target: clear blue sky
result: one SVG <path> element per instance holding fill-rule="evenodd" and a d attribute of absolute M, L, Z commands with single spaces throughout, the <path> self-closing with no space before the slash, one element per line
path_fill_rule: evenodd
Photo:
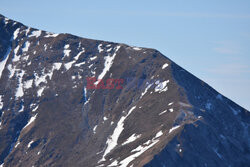
<path fill-rule="evenodd" d="M 33 27 L 57 33 L 65 32 L 88 38 L 105 40 L 124 43 L 131 45 L 146 47 L 155 48 L 174 61 L 189 71 L 209 84 L 221 93 L 247 109 L 250 110 L 250 0 L 162 0 L 128 0 L 124 1 L 114 0 L 73 0 L 69 1 L 59 0 L 45 0 L 41 1 L 21 0 L 1 0 L 0 5 L 0 13 L 12 19 L 16 20 Z"/>

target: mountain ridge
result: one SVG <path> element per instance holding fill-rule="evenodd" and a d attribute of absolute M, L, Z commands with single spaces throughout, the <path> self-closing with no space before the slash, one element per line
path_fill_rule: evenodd
<path fill-rule="evenodd" d="M 236 166 L 249 163 L 249 112 L 217 92 L 207 84 L 177 65 L 158 51 L 153 49 L 133 47 L 123 44 L 82 38 L 69 34 L 55 34 L 30 28 L 1 16 L 0 35 L 0 63 L 6 60 L 0 79 L 1 124 L 0 133 L 0 164 L 4 162 L 4 166 L 126 166 L 182 166 L 188 164 L 187 166 L 220 166 L 232 164 Z M 115 89 L 86 89 L 86 77 L 95 77 L 99 79 L 124 79 L 123 89 L 119 90 Z M 197 157 L 198 150 L 193 148 L 198 146 L 190 140 L 199 135 L 197 140 L 204 153 L 198 153 L 204 157 L 211 157 L 206 159 Z M 235 160 L 226 152 L 235 146 L 234 151 L 239 156 Z M 201 138 L 209 144 L 209 148 L 203 147 Z M 209 132 L 213 143 L 205 138 Z M 11 50 L 7 55 L 6 53 L 10 45 Z M 227 124 L 232 122 L 236 127 Z"/>

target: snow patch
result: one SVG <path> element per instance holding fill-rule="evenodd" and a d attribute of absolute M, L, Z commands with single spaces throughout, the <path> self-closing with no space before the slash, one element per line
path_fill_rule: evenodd
<path fill-rule="evenodd" d="M 18 75 L 18 85 L 15 96 L 17 97 L 15 98 L 22 97 L 24 95 L 23 86 L 22 80 L 24 73 L 24 71 L 21 71 Z"/>
<path fill-rule="evenodd" d="M 24 106 L 23 104 L 21 108 L 18 112 L 20 113 L 24 111 Z"/>
<path fill-rule="evenodd" d="M 125 145 L 129 143 L 133 142 L 142 136 L 140 135 L 142 134 L 138 135 L 134 134 L 130 136 L 122 145 Z"/>
<path fill-rule="evenodd" d="M 31 146 L 31 145 L 34 141 L 33 140 L 29 142 L 27 146 L 29 149 Z"/>
<path fill-rule="evenodd" d="M 107 52 L 112 52 L 110 51 L 114 48 L 111 48 L 107 49 Z"/>
<path fill-rule="evenodd" d="M 14 41 L 18 36 L 20 29 L 21 28 L 18 28 L 14 31 L 13 36 Z"/>
<path fill-rule="evenodd" d="M 93 129 L 93 132 L 95 135 L 96 131 L 97 125 L 95 125 Z"/>
<path fill-rule="evenodd" d="M 43 75 L 39 77 L 38 74 L 35 73 L 34 76 L 35 74 L 35 81 L 34 81 L 36 86 L 39 86 L 41 82 L 42 83 L 47 83 L 46 77 L 48 76 L 46 75 L 43 74 Z"/>
<path fill-rule="evenodd" d="M 2 96 L 3 95 L 0 95 L 0 111 L 3 107 Z"/>
<path fill-rule="evenodd" d="M 161 82 L 157 81 L 154 83 L 158 86 L 155 87 L 155 92 L 159 92 L 160 93 L 168 90 L 167 84 L 169 83 L 169 80 L 165 81 Z"/>
<path fill-rule="evenodd" d="M 77 54 L 74 58 L 76 60 L 78 60 L 81 54 L 83 54 L 85 51 L 84 47 L 83 50 Z"/>
<path fill-rule="evenodd" d="M 109 165 L 106 167 L 118 167 L 118 161 L 116 160 L 114 161 Z"/>
<path fill-rule="evenodd" d="M 88 66 L 89 69 L 94 65 L 92 64 Z"/>
<path fill-rule="evenodd" d="M 18 140 L 15 146 L 15 148 L 19 147 L 17 146 L 20 145 L 20 142 Z"/>
<path fill-rule="evenodd" d="M 54 70 L 59 70 L 62 64 L 63 63 L 54 63 L 51 69 L 48 73 L 44 73 L 44 69 L 41 76 L 37 76 L 39 75 L 35 73 L 34 76 L 35 74 L 35 79 L 34 81 L 36 86 L 39 86 L 41 82 L 42 83 L 47 83 L 47 82 L 46 78 L 49 77 L 50 81 L 53 75 Z"/>
<path fill-rule="evenodd" d="M 4 23 L 7 24 L 8 24 L 9 20 L 8 18 L 4 18 Z"/>
<path fill-rule="evenodd" d="M 14 62 L 16 62 L 20 60 L 20 55 L 17 55 L 17 54 L 19 50 L 20 46 L 18 45 L 14 50 L 14 58 L 11 60 Z"/>
<path fill-rule="evenodd" d="M 168 65 L 166 62 L 162 67 L 162 69 L 165 69 Z"/>
<path fill-rule="evenodd" d="M 32 116 L 24 128 L 28 127 L 30 124 L 34 122 L 37 116 L 37 114 L 33 115 L 35 116 Z"/>
<path fill-rule="evenodd" d="M 37 105 L 33 110 L 32 108 L 32 112 L 34 112 L 38 109 L 39 105 Z"/>
<path fill-rule="evenodd" d="M 105 50 L 101 48 L 102 46 L 102 44 L 100 44 L 99 43 L 98 48 L 99 53 L 103 52 Z"/>
<path fill-rule="evenodd" d="M 15 68 L 12 68 L 12 65 L 10 64 L 9 63 L 8 67 L 7 67 L 10 73 L 9 78 L 12 78 L 14 76 L 15 72 Z"/>
<path fill-rule="evenodd" d="M 23 52 L 27 52 L 30 46 L 30 42 L 28 41 L 26 41 L 22 50 Z"/>
<path fill-rule="evenodd" d="M 38 97 L 41 97 L 43 92 L 45 88 L 46 87 L 42 87 L 38 89 L 37 94 Z"/>
<path fill-rule="evenodd" d="M 72 62 L 69 62 L 65 64 L 64 65 L 67 71 L 68 70 L 72 67 L 73 63 L 75 63 L 75 61 L 70 61 Z"/>
<path fill-rule="evenodd" d="M 56 70 L 59 70 L 61 67 L 62 63 L 54 63 L 53 66 Z"/>
<path fill-rule="evenodd" d="M 167 112 L 167 110 L 162 111 L 164 112 L 159 113 L 159 115 L 161 115 Z"/>
<path fill-rule="evenodd" d="M 156 134 L 156 135 L 153 139 L 146 142 L 136 148 L 131 151 L 131 153 L 135 153 L 131 155 L 126 158 L 119 163 L 119 167 L 127 167 L 129 163 L 133 161 L 133 160 L 141 155 L 146 151 L 151 148 L 157 143 L 159 142 L 159 139 L 156 138 L 158 138 L 163 134 L 162 131 L 161 131 Z"/>
<path fill-rule="evenodd" d="M 146 85 L 147 85 L 147 86 L 144 91 L 144 93 L 143 91 L 140 97 L 141 98 L 146 94 L 148 90 L 153 84 L 148 84 L 148 81 Z"/>
<path fill-rule="evenodd" d="M 170 133 L 174 131 L 180 127 L 180 125 L 178 125 L 173 127 L 169 130 L 169 134 Z"/>
<path fill-rule="evenodd" d="M 63 50 L 64 56 L 69 57 L 71 50 L 67 48 L 69 48 L 69 44 L 66 44 L 64 47 L 64 52 Z"/>
<path fill-rule="evenodd" d="M 31 35 L 28 36 L 30 37 L 36 37 L 37 38 L 41 35 L 42 31 L 40 30 L 35 30 L 37 31 L 33 31 Z"/>
<path fill-rule="evenodd" d="M 89 59 L 92 61 L 96 59 L 98 57 L 96 56 L 92 57 Z"/>
<path fill-rule="evenodd" d="M 26 28 L 26 32 L 25 35 L 27 36 L 29 33 L 31 28 L 29 26 L 27 30 Z"/>
<path fill-rule="evenodd" d="M 158 138 L 164 134 L 162 133 L 164 132 L 160 131 L 156 134 L 155 138 Z"/>
<path fill-rule="evenodd" d="M 22 60 L 27 61 L 29 59 L 29 55 L 22 57 Z"/>
<path fill-rule="evenodd" d="M 44 49 L 46 52 L 47 48 L 47 44 L 44 45 Z"/>
<path fill-rule="evenodd" d="M 175 102 L 172 102 L 167 105 L 170 106 Z"/>
<path fill-rule="evenodd" d="M 82 63 L 75 64 L 75 66 L 80 67 L 80 66 L 85 64 L 85 62 L 80 62 Z"/>
<path fill-rule="evenodd" d="M 133 47 L 134 50 L 139 51 L 143 49 L 138 47 Z"/>
<path fill-rule="evenodd" d="M 32 78 L 31 80 L 25 81 L 24 84 L 24 88 L 27 89 L 31 88 L 33 83 L 33 82 Z"/>
<path fill-rule="evenodd" d="M 126 119 L 132 112 L 136 107 L 135 105 L 134 107 L 132 107 L 129 111 L 127 115 L 121 117 L 117 124 L 116 128 L 114 130 L 112 135 L 108 138 L 107 143 L 106 141 L 107 146 L 103 155 L 103 157 L 99 162 L 105 161 L 105 156 L 112 150 L 117 146 L 118 139 L 120 135 L 124 129 L 124 122 Z"/>
<path fill-rule="evenodd" d="M 4 69 L 8 59 L 11 51 L 11 47 L 8 48 L 3 60 L 0 62 L 0 78 L 1 80 L 2 73 Z"/>
<path fill-rule="evenodd" d="M 72 66 L 78 59 L 81 54 L 85 52 L 84 48 L 81 52 L 80 52 L 75 56 L 73 61 L 69 62 L 64 65 L 67 71 L 68 70 L 72 67 Z M 76 66 L 79 65 L 78 63 Z M 68 48 L 68 46 L 65 47 Z M 84 62 L 84 64 L 85 64 L 85 63 Z"/>
<path fill-rule="evenodd" d="M 120 48 L 120 46 L 117 46 L 114 54 L 112 55 L 114 56 L 107 55 L 109 56 L 104 57 L 105 61 L 104 66 L 104 68 L 102 72 L 98 77 L 98 80 L 102 79 L 105 75 L 110 69 L 113 63 L 113 61 L 115 58 L 117 52 Z M 98 82 L 97 80 L 95 83 L 95 86 Z"/>

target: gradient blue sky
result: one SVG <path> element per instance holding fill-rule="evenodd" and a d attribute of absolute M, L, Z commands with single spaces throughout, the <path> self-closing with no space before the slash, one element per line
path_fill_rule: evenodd
<path fill-rule="evenodd" d="M 221 93 L 247 109 L 250 110 L 250 0 L 170 0 L 128 0 L 124 1 L 114 0 L 108 0 L 104 1 L 98 0 L 73 0 L 69 1 L 59 0 L 45 0 L 41 1 L 21 0 L 1 0 L 0 5 L 0 13 L 12 19 L 16 20 L 33 27 L 57 33 L 69 33 L 84 37 L 124 43 L 136 46 L 155 48 L 178 64 L 209 84 Z"/>

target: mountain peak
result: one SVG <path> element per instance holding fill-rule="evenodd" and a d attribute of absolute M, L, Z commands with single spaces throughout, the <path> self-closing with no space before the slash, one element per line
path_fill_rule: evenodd
<path fill-rule="evenodd" d="M 56 34 L 31 28 L 10 20 L 0 15 L 0 133 L 0 162 L 5 166 L 118 166 L 195 166 L 243 166 L 249 164 L 250 159 L 249 124 L 250 120 L 249 112 L 225 97 L 163 55 L 157 50 L 130 46 L 123 44 L 83 38 L 68 34 Z"/>

